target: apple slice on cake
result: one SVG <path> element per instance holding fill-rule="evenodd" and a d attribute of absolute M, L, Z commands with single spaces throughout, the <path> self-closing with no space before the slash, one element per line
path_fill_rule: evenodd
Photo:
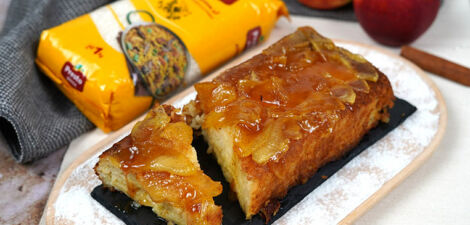
<path fill-rule="evenodd" d="M 137 123 L 130 134 L 103 153 L 95 167 L 95 171 L 105 187 L 118 190 L 126 194 L 139 204 L 151 207 L 157 215 L 171 222 L 178 224 L 222 224 L 222 209 L 214 204 L 213 197 L 218 195 L 223 191 L 220 183 L 213 180 L 203 173 L 197 160 L 196 150 L 191 146 L 193 131 L 184 121 L 183 117 L 177 114 L 175 109 L 171 106 L 166 105 L 162 106 L 156 105 L 148 114 L 144 120 Z"/>

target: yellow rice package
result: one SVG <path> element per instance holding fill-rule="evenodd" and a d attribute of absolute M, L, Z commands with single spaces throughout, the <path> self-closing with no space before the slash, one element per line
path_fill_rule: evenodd
<path fill-rule="evenodd" d="M 53 28 L 43 31 L 37 53 L 36 63 L 45 74 L 52 79 L 66 96 L 97 126 L 106 132 L 120 128 L 142 113 L 150 107 L 154 99 L 163 99 L 194 82 L 219 65 L 266 38 L 279 17 L 288 15 L 286 7 L 281 0 L 121 0 L 102 7 L 92 12 Z"/>

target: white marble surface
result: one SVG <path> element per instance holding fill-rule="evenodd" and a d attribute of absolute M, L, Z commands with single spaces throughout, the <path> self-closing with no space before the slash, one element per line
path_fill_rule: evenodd
<path fill-rule="evenodd" d="M 37 224 L 42 216 L 42 212 L 48 198 L 49 193 L 55 181 L 60 166 L 60 162 L 63 157 L 65 152 L 65 148 L 58 151 L 45 158 L 26 165 L 22 165 L 15 162 L 6 146 L 6 142 L 0 134 L 0 191 L 1 195 L 0 200 L 0 224 Z"/>

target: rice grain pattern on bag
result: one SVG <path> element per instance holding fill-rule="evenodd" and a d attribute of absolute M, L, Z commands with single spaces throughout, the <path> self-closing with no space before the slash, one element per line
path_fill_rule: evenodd
<path fill-rule="evenodd" d="M 60 90 L 97 126 L 106 132 L 118 129 L 132 120 L 149 108 L 154 98 L 163 99 L 182 88 L 198 80 L 204 74 L 248 48 L 267 38 L 279 16 L 288 16 L 287 9 L 281 0 L 122 0 L 102 7 L 92 12 L 42 32 L 37 53 L 36 63 L 43 72 L 56 83 Z"/>

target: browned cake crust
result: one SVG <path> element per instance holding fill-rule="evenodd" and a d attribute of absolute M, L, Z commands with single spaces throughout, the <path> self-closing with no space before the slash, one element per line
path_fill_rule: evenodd
<path fill-rule="evenodd" d="M 311 27 L 301 27 L 293 34 L 284 38 L 260 54 L 243 63 L 224 72 L 213 81 L 196 85 L 198 96 L 196 101 L 186 106 L 185 111 L 190 120 L 201 119 L 200 123 L 192 121 L 193 126 L 202 126 L 203 133 L 223 170 L 225 176 L 234 191 L 247 218 L 261 211 L 268 218 L 277 211 L 277 200 L 283 198 L 291 187 L 305 182 L 323 165 L 341 157 L 356 145 L 367 132 L 381 121 L 388 121 L 387 109 L 393 106 L 394 95 L 389 81 L 386 76 L 361 57 L 350 53 L 343 49 L 332 46 L 332 42 L 318 34 Z M 262 82 L 277 76 L 283 81 L 279 92 L 294 87 L 302 88 L 305 83 L 301 81 L 291 87 L 286 84 L 292 76 L 306 70 L 287 69 L 306 58 L 298 58 L 305 53 L 312 55 L 313 61 L 328 58 L 328 62 L 339 67 L 344 71 L 354 72 L 363 81 L 367 82 L 368 90 L 354 87 L 355 98 L 350 94 L 335 94 L 336 83 L 331 85 L 330 79 L 343 79 L 342 75 L 330 75 L 325 78 L 314 76 L 312 82 L 318 90 L 325 90 L 317 87 L 327 87 L 331 89 L 322 92 L 334 96 L 334 100 L 317 101 L 305 105 L 319 104 L 319 111 L 327 119 L 311 132 L 301 131 L 301 138 L 289 138 L 287 151 L 280 150 L 267 161 L 256 160 L 254 153 L 244 155 L 246 145 L 236 144 L 241 132 L 248 126 L 257 127 L 255 132 L 248 132 L 248 136 L 262 135 L 263 129 L 269 127 L 266 121 L 275 121 L 280 119 L 269 117 L 270 113 L 283 108 L 294 116 L 298 114 L 295 107 L 311 100 L 309 93 L 294 92 L 290 95 L 270 97 L 269 101 L 289 99 L 284 105 L 276 106 L 266 100 L 271 91 L 256 95 L 263 86 L 241 91 L 240 80 L 254 80 Z M 258 120 L 247 123 L 238 114 L 257 107 L 261 107 Z M 332 110 L 326 110 L 320 106 L 334 103 L 341 100 L 343 106 Z M 242 98 L 247 98 L 254 107 L 243 106 Z M 314 71 L 319 64 L 312 63 L 304 66 Z M 281 125 L 276 129 L 287 130 L 286 125 Z M 345 77 L 344 85 L 353 81 Z M 317 112 L 314 106 L 309 113 Z M 323 86 L 317 82 L 326 82 Z M 326 81 L 318 81 L 314 79 L 323 79 Z M 274 138 L 271 142 L 278 143 Z M 289 49 L 294 49 L 291 54 Z"/>
<path fill-rule="evenodd" d="M 250 208 L 245 210 L 254 214 L 266 206 L 270 200 L 282 199 L 290 188 L 298 184 L 305 183 L 322 166 L 341 157 L 359 143 L 362 138 L 369 130 L 377 125 L 380 120 L 388 118 L 387 112 L 386 108 L 392 104 L 393 94 L 388 79 L 381 73 L 378 82 L 370 85 L 372 91 L 368 94 L 359 94 L 356 98 L 356 103 L 342 111 L 338 114 L 339 120 L 333 127 L 334 132 L 330 134 L 327 130 L 306 136 L 304 140 L 294 143 L 294 145 L 299 145 L 299 147 L 292 147 L 284 154 L 280 158 L 277 162 L 270 161 L 264 165 L 260 165 L 253 161 L 251 157 L 239 158 L 242 170 L 248 174 L 248 179 L 256 183 L 252 192 Z"/>

